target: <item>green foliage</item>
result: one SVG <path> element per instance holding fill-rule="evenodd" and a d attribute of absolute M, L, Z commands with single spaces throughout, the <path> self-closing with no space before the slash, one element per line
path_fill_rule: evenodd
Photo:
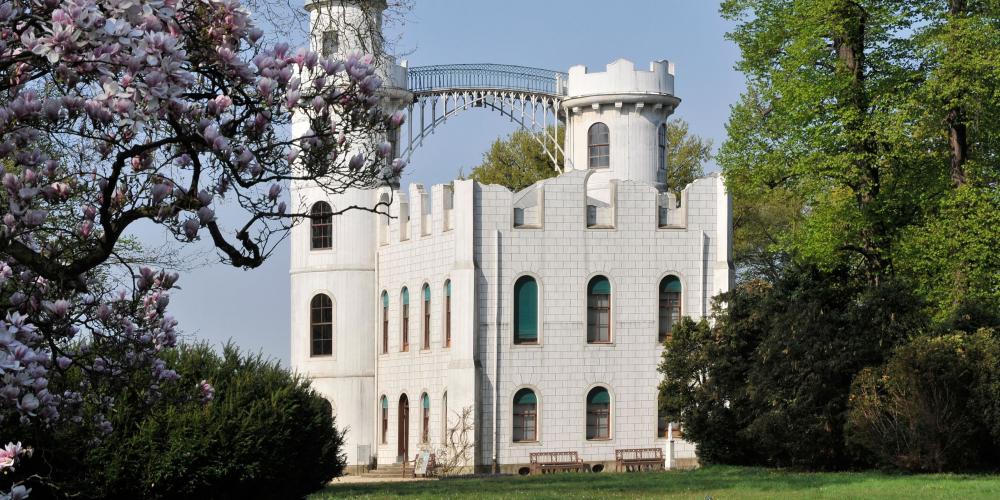
<path fill-rule="evenodd" d="M 517 130 L 504 139 L 497 139 L 483 158 L 482 163 L 471 170 L 470 178 L 485 184 L 499 184 L 515 192 L 546 178 L 554 177 L 558 174 L 541 144 L 547 140 L 543 133 Z M 704 175 L 703 164 L 711 158 L 712 141 L 690 133 L 688 124 L 681 119 L 667 121 L 667 189 L 677 194 L 696 179 Z M 561 126 L 557 130 L 558 144 L 564 144 L 565 128 Z M 563 164 L 563 154 L 557 154 L 559 165 Z"/>
<path fill-rule="evenodd" d="M 511 134 L 505 139 L 497 139 L 492 145 L 489 151 L 484 154 L 482 163 L 471 170 L 470 178 L 485 184 L 498 184 L 514 191 L 522 190 L 540 180 L 552 177 L 558 174 L 551 159 L 541 144 L 547 140 L 547 134 L 519 129 Z M 560 126 L 556 132 L 558 143 L 564 144 L 565 128 Z M 556 152 L 558 164 L 563 165 L 563 154 Z M 555 149 L 550 142 L 549 149 Z"/>
<path fill-rule="evenodd" d="M 990 429 L 996 431 L 997 381 L 1000 376 L 1000 341 L 989 331 L 983 330 L 975 334 L 958 333 L 934 337 L 921 337 L 898 349 L 884 367 L 864 369 L 857 377 L 852 388 L 847 441 L 871 452 L 881 464 L 916 471 L 964 470 L 994 465 L 999 449 L 995 433 L 991 438 Z"/>
<path fill-rule="evenodd" d="M 139 404 L 129 404 L 129 395 L 119 395 L 118 412 L 111 419 L 116 431 L 81 457 L 87 474 L 74 470 L 73 479 L 83 482 L 88 495 L 121 498 L 298 498 L 321 487 L 341 473 L 345 463 L 341 455 L 342 435 L 335 429 L 330 404 L 309 387 L 308 382 L 280 367 L 277 362 L 242 354 L 232 345 L 226 347 L 221 357 L 206 345 L 185 346 L 167 355 L 167 364 L 181 375 L 179 382 L 164 385 L 162 403 L 145 412 Z M 203 379 L 215 386 L 214 400 L 204 404 L 198 384 Z M 83 448 L 86 443 L 66 443 Z"/>
<path fill-rule="evenodd" d="M 856 285 L 846 272 L 829 272 L 792 265 L 786 268 L 776 283 L 747 282 L 719 298 L 727 307 L 716 310 L 715 324 L 684 322 L 674 331 L 673 339 L 667 343 L 660 369 L 665 377 L 660 389 L 661 405 L 670 418 L 683 423 L 686 435 L 699 444 L 700 458 L 708 462 L 825 468 L 845 467 L 857 463 L 845 446 L 843 432 L 851 379 L 864 367 L 881 363 L 892 348 L 922 326 L 918 302 L 905 288 L 886 282 L 874 289 Z"/>

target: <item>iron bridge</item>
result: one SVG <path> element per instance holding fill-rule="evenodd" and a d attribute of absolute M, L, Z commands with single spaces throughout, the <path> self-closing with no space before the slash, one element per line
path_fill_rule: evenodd
<path fill-rule="evenodd" d="M 424 140 L 451 117 L 469 109 L 482 108 L 499 113 L 529 132 L 540 145 L 555 169 L 560 171 L 565 157 L 562 144 L 557 140 L 556 133 L 560 123 L 566 123 L 566 110 L 561 109 L 566 93 L 567 73 L 543 69 L 499 64 L 450 64 L 408 68 L 408 89 L 414 96 L 407 108 L 406 142 L 402 145 L 401 156 L 408 161 L 415 149 L 423 144 Z"/>

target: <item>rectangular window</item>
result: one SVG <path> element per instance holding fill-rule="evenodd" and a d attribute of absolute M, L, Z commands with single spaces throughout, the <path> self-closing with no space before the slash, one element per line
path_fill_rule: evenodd
<path fill-rule="evenodd" d="M 589 406 L 587 414 L 587 439 L 608 439 L 610 426 L 609 413 L 609 404 L 594 404 Z"/>
<path fill-rule="evenodd" d="M 339 36 L 337 31 L 332 29 L 324 31 L 322 34 L 321 47 L 321 55 L 324 57 L 330 57 L 334 55 L 339 48 Z"/>
<path fill-rule="evenodd" d="M 536 413 L 534 404 L 515 404 L 513 415 L 513 442 L 532 442 L 537 441 L 536 431 L 537 427 L 536 422 Z"/>
<path fill-rule="evenodd" d="M 588 299 L 588 342 L 593 343 L 610 343 L 610 295 L 600 294 L 589 294 Z"/>

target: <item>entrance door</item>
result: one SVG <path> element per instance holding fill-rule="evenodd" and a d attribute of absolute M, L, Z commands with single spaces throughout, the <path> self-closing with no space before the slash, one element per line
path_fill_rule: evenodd
<path fill-rule="evenodd" d="M 407 395 L 403 394 L 400 398 L 398 408 L 399 415 L 398 422 L 398 435 L 397 462 L 405 462 L 408 455 L 409 421 L 409 408 Z"/>

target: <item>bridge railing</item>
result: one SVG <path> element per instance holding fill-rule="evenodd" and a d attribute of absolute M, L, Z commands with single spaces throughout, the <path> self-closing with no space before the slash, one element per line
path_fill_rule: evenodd
<path fill-rule="evenodd" d="M 448 65 L 422 66 L 408 68 L 408 86 L 410 91 L 417 93 L 439 90 L 463 88 L 505 89 L 558 96 L 565 95 L 566 73 L 543 69 L 499 64 L 452 64 Z"/>

